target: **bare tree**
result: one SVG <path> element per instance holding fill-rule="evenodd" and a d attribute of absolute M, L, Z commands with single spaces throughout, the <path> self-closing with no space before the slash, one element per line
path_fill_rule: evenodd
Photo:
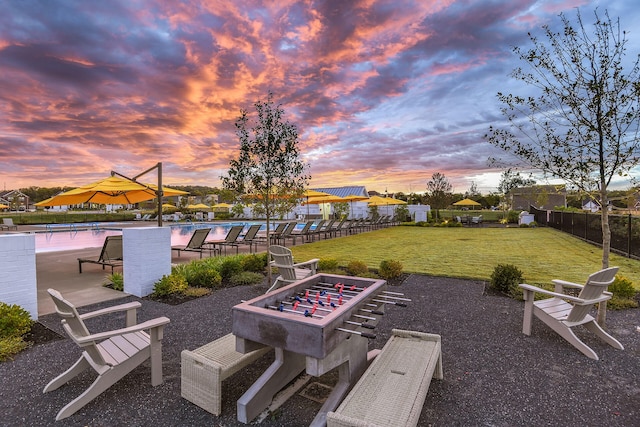
<path fill-rule="evenodd" d="M 602 268 L 609 266 L 610 242 L 607 189 L 615 175 L 627 176 L 639 162 L 638 120 L 640 116 L 640 56 L 636 56 L 625 74 L 626 33 L 620 30 L 619 20 L 612 21 L 606 11 L 602 20 L 596 10 L 593 34 L 588 33 L 578 10 L 576 26 L 563 14 L 559 15 L 563 25 L 563 32 L 553 32 L 549 26 L 542 26 L 547 40 L 543 41 L 528 33 L 533 47 L 527 50 L 516 47 L 514 51 L 527 67 L 527 71 L 517 67 L 511 76 L 539 90 L 538 97 L 527 97 L 498 93 L 498 98 L 504 105 L 502 111 L 508 121 L 509 129 L 490 127 L 488 141 L 547 174 L 562 179 L 588 194 L 601 206 L 602 239 L 603 243 Z M 604 324 L 604 310 L 599 315 L 599 323 Z"/>
<path fill-rule="evenodd" d="M 243 110 L 235 125 L 240 144 L 239 158 L 231 160 L 227 176 L 221 177 L 224 187 L 253 200 L 257 209 L 265 214 L 267 237 L 270 231 L 270 221 L 274 214 L 282 214 L 296 205 L 310 179 L 306 173 L 307 165 L 301 160 L 298 145 L 298 134 L 296 126 L 284 120 L 284 110 L 273 103 L 273 94 L 269 93 L 267 101 L 254 103 L 258 117 L 251 123 L 248 111 Z M 271 281 L 271 269 L 267 267 L 269 284 Z M 271 240 L 267 238 L 267 252 L 268 254 Z"/>

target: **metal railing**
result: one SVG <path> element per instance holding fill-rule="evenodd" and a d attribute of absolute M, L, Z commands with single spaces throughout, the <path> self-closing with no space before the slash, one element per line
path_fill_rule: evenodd
<path fill-rule="evenodd" d="M 539 210 L 531 206 L 530 212 L 535 215 L 535 219 L 538 224 L 548 226 L 570 234 L 595 245 L 602 246 L 602 233 L 601 214 L 589 212 L 549 211 Z M 609 214 L 609 222 L 611 233 L 611 251 L 630 258 L 640 259 L 640 216 L 629 215 Z"/>

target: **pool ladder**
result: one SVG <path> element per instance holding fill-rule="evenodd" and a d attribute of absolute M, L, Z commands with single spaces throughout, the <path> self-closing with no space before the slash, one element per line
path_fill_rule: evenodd
<path fill-rule="evenodd" d="M 52 233 L 55 231 L 51 224 L 46 224 L 46 232 L 51 233 Z M 72 232 L 76 232 L 76 234 L 78 230 L 75 224 L 69 224 L 69 231 Z"/>

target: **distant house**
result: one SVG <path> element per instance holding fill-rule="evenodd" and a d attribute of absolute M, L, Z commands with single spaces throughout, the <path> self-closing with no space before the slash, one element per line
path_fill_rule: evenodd
<path fill-rule="evenodd" d="M 509 201 L 510 209 L 515 210 L 520 210 L 529 211 L 531 206 L 544 210 L 549 210 L 558 207 L 566 207 L 567 203 L 566 198 L 567 194 L 565 185 L 535 185 L 535 186 L 516 188 L 511 190 L 507 196 Z"/>
<path fill-rule="evenodd" d="M 12 211 L 26 211 L 30 209 L 30 201 L 28 196 L 18 190 L 7 190 L 3 191 L 0 191 L 0 199 L 6 202 L 1 203 L 8 205 Z"/>
<path fill-rule="evenodd" d="M 596 212 L 600 210 L 600 206 L 595 202 L 592 199 L 582 203 L 582 210 L 593 212 Z"/>

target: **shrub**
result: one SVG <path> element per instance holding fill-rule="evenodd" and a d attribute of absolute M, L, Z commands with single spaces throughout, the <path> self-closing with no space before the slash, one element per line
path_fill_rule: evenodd
<path fill-rule="evenodd" d="M 318 270 L 325 271 L 334 271 L 338 269 L 339 265 L 337 259 L 328 258 L 326 259 L 320 259 L 319 263 L 318 264 Z"/>
<path fill-rule="evenodd" d="M 507 219 L 508 223 L 518 223 L 519 219 L 519 212 L 514 210 L 510 210 L 507 214 Z"/>
<path fill-rule="evenodd" d="M 613 283 L 607 289 L 614 294 L 612 297 L 607 303 L 607 307 L 612 310 L 632 308 L 638 307 L 638 302 L 635 300 L 636 292 L 631 281 L 623 276 L 617 275 Z"/>
<path fill-rule="evenodd" d="M 620 275 L 616 275 L 614 282 L 608 287 L 608 291 L 612 292 L 616 297 L 630 299 L 635 298 L 636 292 L 632 282 L 628 279 Z"/>
<path fill-rule="evenodd" d="M 110 285 L 112 289 L 119 291 L 124 291 L 123 274 L 119 272 L 115 272 L 111 274 L 106 276 L 106 282 L 103 286 L 108 286 Z"/>
<path fill-rule="evenodd" d="M 216 287 L 220 285 L 222 281 L 222 277 L 220 273 L 216 269 L 210 268 L 206 266 L 196 266 L 190 270 L 186 280 L 189 286 L 194 287 L 212 288 Z"/>
<path fill-rule="evenodd" d="M 211 293 L 211 290 L 206 288 L 200 287 L 188 287 L 183 293 L 184 296 L 191 297 L 201 297 L 207 295 Z"/>
<path fill-rule="evenodd" d="M 518 284 L 523 283 L 523 276 L 521 271 L 513 265 L 509 264 L 498 264 L 491 275 L 491 279 L 490 284 L 492 289 L 514 297 L 518 295 L 519 291 Z"/>
<path fill-rule="evenodd" d="M 255 254 L 251 254 L 246 256 L 242 258 L 242 262 L 243 270 L 253 272 L 259 273 L 265 270 L 267 263 L 267 258 L 266 253 L 261 255 Z"/>
<path fill-rule="evenodd" d="M 231 277 L 229 281 L 232 286 L 237 286 L 259 284 L 264 280 L 264 276 L 262 274 L 255 272 L 245 271 L 235 275 Z"/>
<path fill-rule="evenodd" d="M 26 348 L 30 346 L 30 343 L 24 341 L 22 336 L 13 336 L 9 337 L 0 337 L 0 362 L 3 362 L 9 359 L 14 355 L 18 353 Z"/>
<path fill-rule="evenodd" d="M 243 263 L 241 257 L 224 257 L 220 266 L 220 274 L 223 279 L 228 279 L 237 274 L 243 272 Z"/>
<path fill-rule="evenodd" d="M 0 338 L 21 337 L 28 332 L 29 332 L 33 323 L 29 313 L 21 307 L 17 305 L 9 305 L 0 301 Z"/>
<path fill-rule="evenodd" d="M 350 262 L 349 262 L 346 268 L 348 274 L 355 276 L 361 276 L 370 272 L 369 271 L 367 264 L 362 261 L 355 260 Z"/>
<path fill-rule="evenodd" d="M 385 260 L 381 261 L 378 274 L 384 279 L 390 279 L 398 277 L 402 275 L 403 270 L 403 266 L 401 262 L 397 260 Z"/>
<path fill-rule="evenodd" d="M 182 293 L 187 290 L 188 286 L 186 279 L 182 275 L 172 274 L 163 276 L 160 280 L 155 283 L 154 288 L 154 296 L 161 297 L 168 296 L 175 293 Z"/>

